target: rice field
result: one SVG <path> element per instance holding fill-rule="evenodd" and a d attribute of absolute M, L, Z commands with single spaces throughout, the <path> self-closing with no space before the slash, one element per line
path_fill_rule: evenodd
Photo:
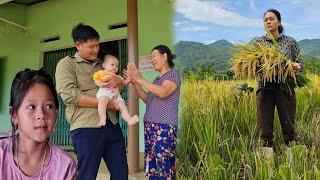
<path fill-rule="evenodd" d="M 320 142 L 319 138 L 320 132 L 320 77 L 315 75 L 307 75 L 311 80 L 312 87 L 304 87 L 296 90 L 297 104 L 296 122 L 295 126 L 299 139 L 291 148 L 293 155 L 293 159 L 288 156 L 287 149 L 283 144 L 281 129 L 277 113 L 275 113 L 274 133 L 275 137 L 274 150 L 274 156 L 273 160 L 267 159 L 261 154 L 260 147 L 259 133 L 255 99 L 255 92 L 246 92 L 236 88 L 237 84 L 245 82 L 250 86 L 256 88 L 256 83 L 253 81 L 216 81 L 209 78 L 200 81 L 196 78 L 192 78 L 185 80 L 182 86 L 182 114 L 178 139 L 178 160 L 177 165 L 178 179 L 280 179 L 320 179 Z"/>

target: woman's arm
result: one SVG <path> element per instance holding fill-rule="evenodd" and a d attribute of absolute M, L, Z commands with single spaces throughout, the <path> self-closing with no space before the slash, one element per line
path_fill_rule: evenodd
<path fill-rule="evenodd" d="M 177 89 L 177 85 L 173 82 L 169 80 L 165 80 L 162 84 L 163 85 L 156 85 L 149 82 L 142 77 L 141 74 L 135 65 L 131 63 L 129 63 L 127 67 L 127 73 L 134 81 L 140 85 L 140 90 L 143 87 L 148 91 L 154 94 L 158 97 L 163 98 L 165 98 L 169 96 Z"/>
<path fill-rule="evenodd" d="M 141 78 L 136 80 L 137 82 L 147 90 L 154 94 L 158 97 L 163 98 L 169 97 L 177 88 L 177 85 L 173 82 L 169 80 L 165 80 L 162 84 L 160 87 L 160 85 L 156 85 L 149 82 L 143 78 L 141 76 Z"/>
<path fill-rule="evenodd" d="M 125 70 L 123 71 L 123 75 L 125 78 L 125 82 L 129 83 L 127 84 L 131 83 L 135 89 L 140 99 L 141 98 L 146 104 L 147 98 L 147 92 L 143 89 L 139 83 L 138 83 L 129 75 L 127 70 Z"/>
<path fill-rule="evenodd" d="M 143 89 L 139 83 L 132 81 L 132 83 L 139 97 L 146 103 L 147 99 L 147 92 Z"/>

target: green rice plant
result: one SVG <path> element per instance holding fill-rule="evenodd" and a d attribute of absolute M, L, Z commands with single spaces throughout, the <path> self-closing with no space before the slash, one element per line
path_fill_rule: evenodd
<path fill-rule="evenodd" d="M 298 179 L 298 178 L 291 167 L 288 165 L 282 165 L 279 167 L 277 179 L 286 180 L 294 180 Z"/>
<path fill-rule="evenodd" d="M 274 132 L 275 137 L 274 158 L 274 162 L 271 163 L 261 155 L 258 123 L 257 116 L 255 93 L 240 91 L 235 87 L 240 83 L 247 83 L 248 87 L 257 87 L 256 81 L 251 80 L 241 81 L 237 80 L 221 81 L 216 81 L 208 77 L 207 79 L 201 80 L 195 77 L 184 81 L 182 88 L 182 115 L 180 125 L 177 160 L 177 171 L 178 179 L 287 179 L 316 179 L 320 177 L 320 142 L 319 138 L 320 132 L 320 77 L 315 75 L 307 75 L 313 86 L 300 88 L 296 90 L 297 107 L 295 129 L 300 140 L 291 147 L 295 158 L 292 165 L 286 154 L 286 148 L 283 144 L 281 129 L 278 117 L 275 115 Z"/>

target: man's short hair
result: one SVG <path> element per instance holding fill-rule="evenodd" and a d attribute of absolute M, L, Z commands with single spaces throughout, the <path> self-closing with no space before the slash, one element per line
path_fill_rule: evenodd
<path fill-rule="evenodd" d="M 81 42 L 79 43 L 87 42 L 89 40 L 94 40 L 92 39 L 99 40 L 100 37 L 97 31 L 92 27 L 88 25 L 86 25 L 82 23 L 79 23 L 73 27 L 71 35 L 75 43 L 76 42 Z"/>

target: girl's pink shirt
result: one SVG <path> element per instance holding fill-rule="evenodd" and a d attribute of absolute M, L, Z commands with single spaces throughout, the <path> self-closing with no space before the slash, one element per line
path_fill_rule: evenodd
<path fill-rule="evenodd" d="M 71 180 L 76 179 L 76 164 L 75 160 L 71 157 L 69 153 L 61 149 L 57 146 L 49 142 L 49 147 L 51 151 L 49 159 L 44 165 L 41 179 L 46 180 Z M 0 141 L 0 180 L 13 179 L 19 180 L 21 179 L 26 180 L 30 180 L 39 179 L 40 171 L 35 175 L 31 177 L 26 175 L 19 169 L 14 161 L 12 147 L 12 138 L 8 138 Z"/>

